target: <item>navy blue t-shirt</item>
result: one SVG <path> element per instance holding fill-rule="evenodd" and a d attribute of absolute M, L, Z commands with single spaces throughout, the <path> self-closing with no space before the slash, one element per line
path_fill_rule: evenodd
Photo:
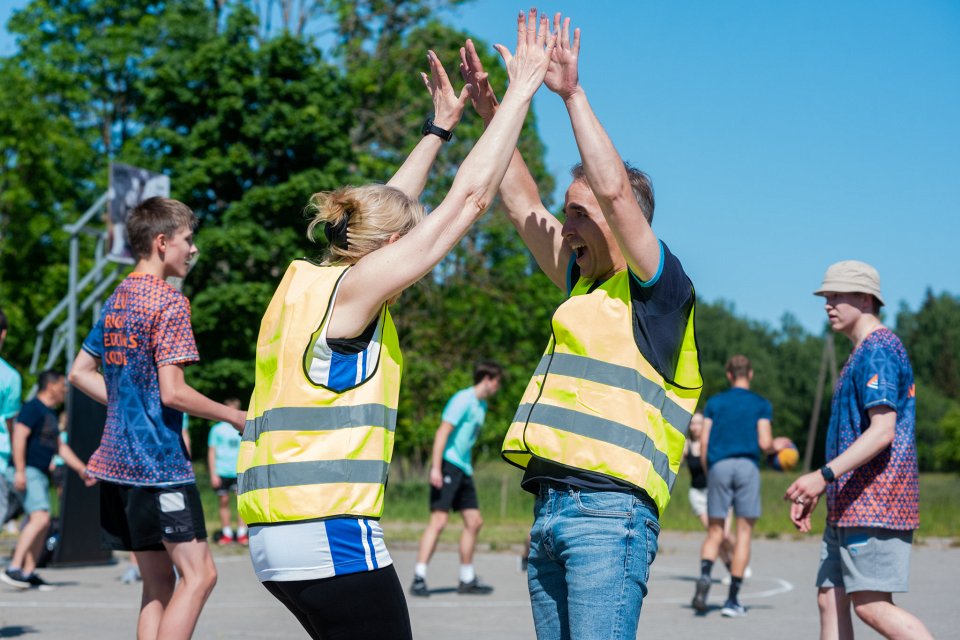
<path fill-rule="evenodd" d="M 23 405 L 15 421 L 24 425 L 31 430 L 26 445 L 26 465 L 36 468 L 47 474 L 52 457 L 57 453 L 59 446 L 58 414 L 37 398 L 34 398 Z"/>
<path fill-rule="evenodd" d="M 748 458 L 759 464 L 759 448 L 757 424 L 760 419 L 772 420 L 772 404 L 754 391 L 734 387 L 718 394 L 709 399 L 704 410 L 704 416 L 712 421 L 709 436 L 707 455 L 707 461 L 710 466 L 721 460 L 736 457 Z"/>
<path fill-rule="evenodd" d="M 633 331 L 637 347 L 650 364 L 668 380 L 673 380 L 687 322 L 694 300 L 693 285 L 679 261 L 661 241 L 661 250 L 658 271 L 649 281 L 644 282 L 631 272 L 630 282 L 633 316 Z M 521 485 L 526 490 L 537 494 L 541 482 L 555 483 L 592 490 L 636 492 L 638 488 L 605 475 L 568 467 L 533 457 L 527 467 Z M 567 278 L 568 294 L 579 279 L 580 271 L 572 255 Z M 601 285 L 603 281 L 596 281 L 591 291 Z"/>

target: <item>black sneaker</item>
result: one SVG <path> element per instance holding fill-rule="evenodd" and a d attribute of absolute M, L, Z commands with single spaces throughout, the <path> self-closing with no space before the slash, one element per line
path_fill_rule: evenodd
<path fill-rule="evenodd" d="M 459 581 L 457 592 L 460 594 L 487 595 L 493 592 L 493 587 L 482 583 L 475 577 L 472 581 L 468 582 Z"/>
<path fill-rule="evenodd" d="M 26 590 L 31 588 L 31 584 L 27 578 L 23 575 L 21 570 L 17 569 L 16 570 L 6 569 L 0 576 L 0 580 L 8 585 L 18 589 Z"/>
<path fill-rule="evenodd" d="M 25 577 L 31 587 L 43 592 L 55 590 L 56 587 L 47 582 L 34 572 L 30 576 Z"/>
<path fill-rule="evenodd" d="M 699 613 L 703 613 L 707 611 L 707 597 L 711 584 L 710 578 L 702 575 L 697 581 L 695 595 L 691 604 L 692 608 Z"/>
<path fill-rule="evenodd" d="M 416 575 L 410 588 L 410 592 L 413 596 L 424 597 L 429 597 L 430 593 L 424 578 L 417 576 Z"/>

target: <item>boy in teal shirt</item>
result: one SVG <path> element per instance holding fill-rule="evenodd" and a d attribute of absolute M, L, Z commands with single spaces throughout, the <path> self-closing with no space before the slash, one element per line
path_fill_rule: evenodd
<path fill-rule="evenodd" d="M 457 392 L 446 404 L 433 446 L 430 473 L 430 520 L 421 540 L 411 593 L 416 596 L 429 596 L 426 580 L 427 566 L 434 551 L 440 534 L 448 522 L 450 509 L 460 511 L 464 521 L 464 528 L 459 545 L 461 561 L 458 593 L 484 594 L 492 592 L 492 587 L 480 583 L 475 574 L 472 559 L 478 533 L 483 524 L 474 483 L 471 453 L 485 418 L 488 398 L 498 391 L 502 375 L 502 368 L 494 362 L 479 362 L 474 369 L 474 385 Z"/>
<path fill-rule="evenodd" d="M 221 536 L 218 541 L 220 545 L 226 545 L 235 541 L 243 546 L 249 543 L 246 525 L 238 515 L 237 520 L 238 526 L 235 538 L 231 523 L 231 500 L 237 489 L 237 461 L 241 439 L 241 435 L 230 423 L 218 422 L 211 427 L 208 438 L 208 464 L 211 475 L 211 485 L 218 495 L 219 501 L 219 514 L 221 526 Z M 241 405 L 238 399 L 228 399 L 224 404 L 229 407 L 239 409 Z"/>
<path fill-rule="evenodd" d="M 15 419 L 21 407 L 22 379 L 19 373 L 0 356 L 0 526 L 5 524 L 8 502 L 7 498 L 9 490 L 6 483 L 4 474 L 7 468 L 11 463 L 11 436 Z M 7 335 L 7 317 L 0 309 L 0 349 L 2 347 Z"/>

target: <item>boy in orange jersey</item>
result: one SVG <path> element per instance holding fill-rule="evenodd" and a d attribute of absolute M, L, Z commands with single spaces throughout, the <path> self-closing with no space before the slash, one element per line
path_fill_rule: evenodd
<path fill-rule="evenodd" d="M 216 582 L 216 570 L 206 540 L 204 517 L 193 471 L 181 434 L 183 413 L 229 423 L 242 431 L 246 413 L 208 399 L 185 383 L 184 366 L 199 361 L 190 320 L 190 304 L 185 296 L 165 281 L 169 276 L 183 278 L 198 251 L 192 240 L 197 220 L 190 208 L 175 200 L 155 196 L 142 202 L 131 214 L 126 227 L 131 247 L 138 260 L 133 272 L 122 281 L 104 304 L 101 317 L 83 344 L 70 372 L 70 383 L 109 408 L 101 444 L 88 462 L 87 473 L 101 482 L 101 526 L 104 545 L 134 552 L 144 582 L 137 638 L 190 638 L 204 604 Z M 177 583 L 174 566 L 181 577 Z"/>

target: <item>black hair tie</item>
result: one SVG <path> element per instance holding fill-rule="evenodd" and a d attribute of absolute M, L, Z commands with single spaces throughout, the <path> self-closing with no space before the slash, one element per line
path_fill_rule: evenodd
<path fill-rule="evenodd" d="M 347 247 L 347 228 L 350 216 L 349 213 L 345 213 L 336 224 L 326 223 L 324 230 L 325 236 L 329 244 L 344 249 Z"/>

